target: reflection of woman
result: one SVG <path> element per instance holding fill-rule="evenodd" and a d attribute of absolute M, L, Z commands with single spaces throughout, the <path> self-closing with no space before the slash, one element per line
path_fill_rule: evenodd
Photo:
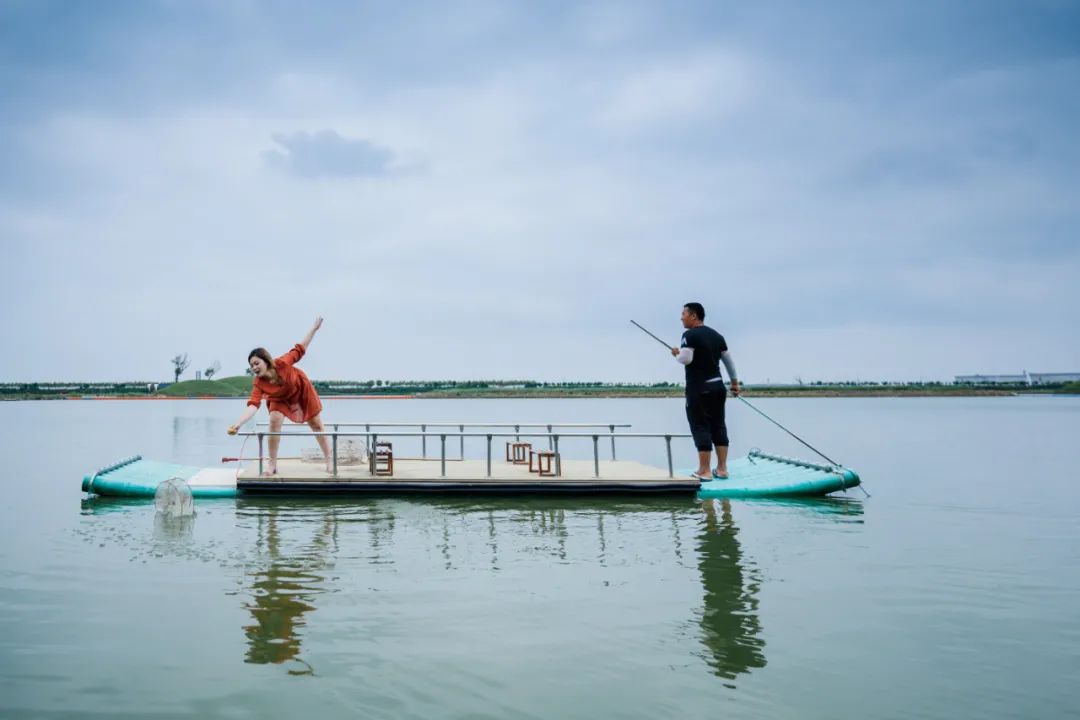
<path fill-rule="evenodd" d="M 323 424 L 320 416 L 322 405 L 316 390 L 305 373 L 294 365 L 303 357 L 315 334 L 323 322 L 320 316 L 302 341 L 285 354 L 274 360 L 265 348 L 255 348 L 248 356 L 249 366 L 254 375 L 252 392 L 246 410 L 237 423 L 228 429 L 229 434 L 236 434 L 239 428 L 256 414 L 263 398 L 266 397 L 270 418 L 270 432 L 280 433 L 285 417 L 296 423 L 307 423 L 314 432 L 323 432 Z M 269 466 L 264 474 L 271 475 L 277 473 L 277 461 L 280 436 L 271 435 L 269 439 Z M 319 434 L 317 440 L 324 454 L 327 472 L 332 472 L 331 452 L 327 438 Z"/>
<path fill-rule="evenodd" d="M 305 601 L 311 599 L 302 592 L 307 589 L 305 582 L 312 579 L 301 570 L 286 564 L 273 563 L 263 572 L 256 573 L 252 588 L 255 593 L 254 604 L 247 606 L 256 622 L 243 628 L 250 643 L 245 662 L 257 664 L 279 664 L 296 657 L 300 651 L 298 627 L 303 625 L 302 615 L 315 607 Z"/>
<path fill-rule="evenodd" d="M 718 519 L 715 502 L 708 500 L 703 503 L 705 520 L 699 540 L 699 564 L 704 592 L 704 608 L 701 620 L 702 638 L 711 656 L 709 663 L 716 675 L 728 679 L 766 665 L 760 622 L 757 616 L 759 581 L 743 569 L 741 562 L 741 549 L 737 539 L 737 530 L 732 519 L 730 501 L 721 500 L 721 514 Z"/>
<path fill-rule="evenodd" d="M 272 512 L 267 517 L 265 541 L 271 564 L 265 569 L 254 573 L 252 582 L 253 600 L 247 607 L 256 623 L 243 627 L 250 645 L 244 661 L 255 664 L 279 664 L 293 659 L 306 665 L 298 656 L 301 650 L 300 629 L 304 624 L 304 614 L 314 609 L 314 597 L 323 591 L 324 577 L 315 572 L 325 561 L 325 557 L 334 529 L 334 515 L 327 514 L 310 547 L 300 557 L 281 557 L 281 539 L 276 513 Z M 311 669 L 299 671 L 290 671 L 291 674 L 309 674 Z"/>

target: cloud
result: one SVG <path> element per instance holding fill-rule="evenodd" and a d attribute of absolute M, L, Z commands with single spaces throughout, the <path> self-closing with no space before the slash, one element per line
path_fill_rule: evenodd
<path fill-rule="evenodd" d="M 316 133 L 298 132 L 288 135 L 278 133 L 271 137 L 282 149 L 268 151 L 263 155 L 268 164 L 299 178 L 320 178 L 377 177 L 392 174 L 395 155 L 390 149 L 376 145 L 365 139 L 347 139 L 332 129 L 325 129 Z"/>
<path fill-rule="evenodd" d="M 691 122 L 717 119 L 737 110 L 747 101 L 751 86 L 750 73 L 746 59 L 735 55 L 715 52 L 698 56 L 676 57 L 638 69 L 630 70 L 601 108 L 597 119 L 601 127 L 625 131 L 634 131 L 647 128 L 660 129 L 667 132 Z"/>
<path fill-rule="evenodd" d="M 493 377 L 677 379 L 669 358 L 644 353 L 628 317 L 675 338 L 680 304 L 699 299 L 731 342 L 746 378 L 936 376 L 1005 368 L 1071 369 L 1080 354 L 1080 334 L 1063 332 L 1080 300 L 1080 218 L 1074 190 L 1080 180 L 1080 101 L 1072 89 L 1080 55 L 1075 11 L 1046 5 L 919 5 L 831 6 L 616 3 L 581 4 L 427 3 L 357 5 L 326 0 L 297 22 L 286 6 L 275 3 L 135 3 L 72 16 L 64 3 L 0 3 L 0 86 L 0 263 L 13 268 L 0 323 L 19 343 L 19 352 L 0 357 L 0 379 L 48 379 L 70 372 L 70 347 L 112 348 L 80 358 L 81 379 L 155 378 L 176 351 L 242 364 L 251 345 L 287 347 L 317 313 L 328 318 L 308 370 L 321 377 Z M 419 321 L 425 352 L 381 352 L 416 344 Z"/>

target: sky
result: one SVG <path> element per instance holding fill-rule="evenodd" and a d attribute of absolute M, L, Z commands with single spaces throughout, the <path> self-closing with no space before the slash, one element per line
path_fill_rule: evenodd
<path fill-rule="evenodd" d="M 172 379 L 170 357 L 187 352 L 194 370 L 220 361 L 223 375 L 240 374 L 253 346 L 281 353 L 301 339 L 317 315 L 326 319 L 301 366 L 315 379 L 491 379 L 679 381 L 683 371 L 663 348 L 629 324 L 632 318 L 675 345 L 683 303 L 702 302 L 708 324 L 725 335 L 744 383 L 831 380 L 947 380 L 968 373 L 1080 371 L 1080 3 L 1051 0 L 956 2 L 314 2 L 0 0 L 0 256 L 7 288 L 0 323 L 9 348 L 0 355 L 0 382 Z"/>

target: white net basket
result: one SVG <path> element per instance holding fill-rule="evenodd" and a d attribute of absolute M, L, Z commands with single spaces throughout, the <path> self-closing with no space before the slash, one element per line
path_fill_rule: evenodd
<path fill-rule="evenodd" d="M 186 482 L 179 478 L 173 477 L 161 482 L 155 492 L 155 505 L 158 513 L 174 517 L 194 516 L 194 509 L 193 496 L 190 488 Z"/>
<path fill-rule="evenodd" d="M 359 465 L 367 462 L 367 451 L 364 445 L 349 439 L 338 443 L 337 452 L 337 461 L 339 466 L 346 465 Z M 324 457 L 320 448 L 309 448 L 304 450 L 301 455 L 302 461 L 308 463 L 324 463 Z"/>

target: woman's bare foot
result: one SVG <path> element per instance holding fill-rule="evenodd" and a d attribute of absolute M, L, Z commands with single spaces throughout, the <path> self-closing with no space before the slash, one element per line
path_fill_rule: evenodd
<path fill-rule="evenodd" d="M 278 473 L 278 469 L 276 463 L 269 463 L 267 468 L 262 474 L 262 476 L 267 477 L 275 475 Z"/>

